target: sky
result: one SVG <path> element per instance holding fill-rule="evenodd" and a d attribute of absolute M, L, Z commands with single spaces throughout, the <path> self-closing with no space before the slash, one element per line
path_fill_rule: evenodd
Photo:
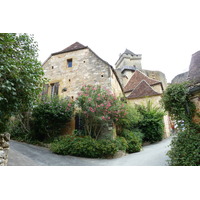
<path fill-rule="evenodd" d="M 99 1 L 93 0 L 75 0 L 71 1 L 67 0 L 47 1 L 40 0 L 30 1 L 21 0 L 17 1 L 6 0 L 3 4 L 5 9 L 1 10 L 1 32 L 24 32 L 34 34 L 35 38 L 39 46 L 39 59 L 43 62 L 48 58 L 50 54 L 62 50 L 77 41 L 84 45 L 89 47 L 98 55 L 114 67 L 120 53 L 124 52 L 126 48 L 137 54 L 142 54 L 142 69 L 162 71 L 166 76 L 168 82 L 178 74 L 188 71 L 189 66 L 192 54 L 200 50 L 200 30 L 199 21 L 200 17 L 199 4 L 197 0 L 138 0 L 103 0 Z"/>

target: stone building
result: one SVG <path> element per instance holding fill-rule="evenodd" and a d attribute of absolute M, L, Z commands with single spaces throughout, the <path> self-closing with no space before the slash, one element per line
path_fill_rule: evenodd
<path fill-rule="evenodd" d="M 84 85 L 100 85 L 105 88 L 110 90 L 114 94 L 117 96 L 123 96 L 123 89 L 119 79 L 115 71 L 111 65 L 102 59 L 97 55 L 88 47 L 77 42 L 66 48 L 61 51 L 51 54 L 49 58 L 44 62 L 43 67 L 46 79 L 49 79 L 49 84 L 46 85 L 43 94 L 48 94 L 52 96 L 54 95 L 58 95 L 64 98 L 68 98 L 75 99 L 80 91 L 81 87 Z"/>
<path fill-rule="evenodd" d="M 97 55 L 88 47 L 77 42 L 66 48 L 61 51 L 51 54 L 49 58 L 44 62 L 43 66 L 45 77 L 49 80 L 49 84 L 45 85 L 43 90 L 43 94 L 47 94 L 50 96 L 58 95 L 62 98 L 65 98 L 73 100 L 77 97 L 83 85 L 100 85 L 104 88 L 109 90 L 117 96 L 123 96 L 123 89 L 119 79 L 115 71 L 111 65 L 102 59 Z M 72 119 L 71 122 L 66 125 L 66 129 L 62 132 L 64 133 L 72 134 L 77 124 L 75 119 Z M 104 132 L 110 132 L 114 133 L 112 126 L 109 125 L 108 130 L 104 130 Z"/>
<path fill-rule="evenodd" d="M 146 70 L 142 69 L 141 60 L 143 55 L 139 54 L 135 54 L 129 50 L 127 48 L 124 53 L 120 55 L 120 56 L 116 63 L 116 71 L 118 75 L 123 86 L 123 90 L 128 103 L 132 105 L 137 104 L 141 105 L 141 104 L 145 105 L 148 101 L 152 101 L 153 105 L 159 106 L 163 91 L 167 87 L 167 83 L 165 75 L 162 72 L 158 71 L 154 71 Z M 165 133 L 164 137 L 168 137 L 170 134 L 170 119 L 168 115 L 164 116 L 165 129 Z"/>

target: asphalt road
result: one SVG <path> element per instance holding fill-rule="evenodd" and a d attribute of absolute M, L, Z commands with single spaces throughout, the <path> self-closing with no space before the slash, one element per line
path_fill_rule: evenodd
<path fill-rule="evenodd" d="M 10 146 L 8 166 L 167 166 L 167 161 L 168 157 L 166 155 L 167 151 L 171 148 L 169 147 L 172 137 L 165 139 L 160 142 L 143 147 L 142 151 L 137 153 L 128 154 L 124 157 L 112 159 L 94 159 L 82 158 L 71 156 L 65 156 L 54 154 L 50 150 L 46 148 L 28 144 L 14 141 L 10 141 Z"/>

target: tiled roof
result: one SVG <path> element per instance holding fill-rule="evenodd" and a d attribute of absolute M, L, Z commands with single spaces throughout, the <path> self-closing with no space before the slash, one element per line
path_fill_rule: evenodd
<path fill-rule="evenodd" d="M 151 96 L 159 95 L 162 93 L 159 93 L 153 90 L 151 86 L 144 80 L 142 80 L 135 88 L 127 98 L 129 99 L 138 98 L 146 97 Z"/>
<path fill-rule="evenodd" d="M 124 88 L 124 92 L 129 92 L 133 90 L 142 80 L 145 80 L 150 86 L 158 84 L 161 84 L 161 82 L 150 78 L 143 73 L 138 70 L 136 70 L 130 79 L 127 84 Z"/>
<path fill-rule="evenodd" d="M 54 55 L 67 52 L 74 51 L 86 48 L 88 47 L 81 44 L 78 42 L 75 43 L 66 48 L 61 51 L 53 53 L 52 55 Z"/>

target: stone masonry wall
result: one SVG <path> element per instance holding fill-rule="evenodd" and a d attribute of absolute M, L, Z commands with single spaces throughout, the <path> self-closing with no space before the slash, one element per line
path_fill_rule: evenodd
<path fill-rule="evenodd" d="M 119 91 L 116 81 L 111 80 L 117 78 L 113 76 L 110 66 L 97 57 L 93 52 L 88 49 L 83 49 L 79 50 L 65 53 L 52 56 L 43 66 L 46 78 L 50 79 L 50 84 L 54 83 L 59 82 L 59 89 L 58 94 L 62 97 L 70 97 L 75 99 L 80 91 L 81 87 L 84 85 L 100 85 L 105 88 L 110 90 L 117 95 L 123 91 Z M 67 67 L 67 59 L 72 59 L 72 67 Z M 49 95 L 51 91 L 50 86 L 48 91 Z M 64 91 L 64 87 L 66 90 Z M 116 88 L 115 90 L 112 88 Z"/>
<path fill-rule="evenodd" d="M 5 134 L 0 134 L 0 166 L 6 166 L 8 162 L 8 158 L 9 146 L 10 134 L 8 133 L 3 133 Z"/>

